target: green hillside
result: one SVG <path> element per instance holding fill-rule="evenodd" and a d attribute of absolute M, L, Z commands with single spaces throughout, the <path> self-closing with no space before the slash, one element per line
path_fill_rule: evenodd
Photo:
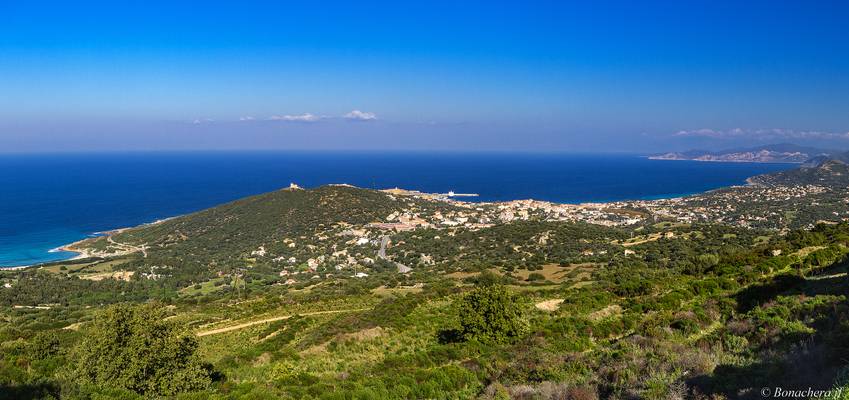
<path fill-rule="evenodd" d="M 304 238 L 313 243 L 312 236 L 329 235 L 336 230 L 341 231 L 350 226 L 382 221 L 387 215 L 404 207 L 413 208 L 429 214 L 437 210 L 451 210 L 451 206 L 444 203 L 425 202 L 412 198 L 395 198 L 377 191 L 337 185 L 308 190 L 296 189 L 286 189 L 254 196 L 153 225 L 128 230 L 114 236 L 115 241 L 137 245 L 146 244 L 153 252 L 180 255 L 188 255 L 210 262 L 228 260 L 248 255 L 260 246 L 274 247 L 287 238 L 293 240 Z"/>
<path fill-rule="evenodd" d="M 771 174 L 761 175 L 750 179 L 758 185 L 772 186 L 809 185 L 818 185 L 830 187 L 845 187 L 849 186 L 849 165 L 842 161 L 834 159 L 830 159 L 814 167 L 792 169 L 787 171 Z"/>
<path fill-rule="evenodd" d="M 552 219 L 555 214 L 523 204 L 468 204 L 340 186 L 326 186 L 307 190 L 283 190 L 252 197 L 159 223 L 130 229 L 81 244 L 97 256 L 16 271 L 0 271 L 0 399 L 42 398 L 385 399 L 438 399 L 761 398 L 762 387 L 846 387 L 849 374 L 849 277 L 849 223 L 820 224 L 810 229 L 782 230 L 759 229 L 724 223 L 683 222 L 651 218 L 632 224 L 608 225 Z M 617 206 L 612 212 L 646 216 L 649 211 Z M 577 207 L 574 212 L 596 218 L 600 210 Z"/>

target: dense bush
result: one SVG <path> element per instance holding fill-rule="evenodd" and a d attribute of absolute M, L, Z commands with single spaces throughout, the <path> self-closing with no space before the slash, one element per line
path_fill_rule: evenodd
<path fill-rule="evenodd" d="M 160 308 L 154 305 L 135 306 L 119 305 L 110 308 L 98 315 L 91 327 L 85 331 L 84 338 L 75 350 L 73 358 L 76 362 L 76 374 L 82 381 L 106 387 L 117 387 L 148 395 L 173 395 L 180 392 L 205 388 L 210 382 L 210 373 L 200 362 L 196 354 L 198 343 L 193 335 L 179 328 L 176 324 L 163 320 L 165 315 Z"/>
<path fill-rule="evenodd" d="M 488 285 L 479 287 L 463 296 L 458 305 L 458 312 L 460 324 L 460 336 L 466 340 L 475 340 L 483 342 L 507 343 L 525 334 L 528 329 L 527 322 L 524 315 L 524 307 L 517 297 L 509 293 L 503 285 Z"/>

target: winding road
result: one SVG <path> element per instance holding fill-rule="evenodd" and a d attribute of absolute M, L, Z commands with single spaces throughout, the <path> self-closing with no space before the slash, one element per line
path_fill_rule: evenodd
<path fill-rule="evenodd" d="M 397 262 L 390 260 L 386 257 L 386 248 L 390 241 L 390 236 L 383 236 L 381 239 L 381 243 L 380 248 L 378 251 L 377 256 L 379 259 L 383 259 L 394 263 L 398 268 L 398 272 L 403 274 L 412 271 L 412 268 Z"/>

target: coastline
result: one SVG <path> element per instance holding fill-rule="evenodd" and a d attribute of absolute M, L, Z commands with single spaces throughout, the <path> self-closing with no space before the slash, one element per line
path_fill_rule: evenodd
<path fill-rule="evenodd" d="M 23 269 L 40 267 L 46 264 L 55 262 L 70 261 L 91 257 L 93 257 L 83 250 L 74 249 L 73 246 L 77 245 L 85 241 L 92 239 L 91 237 L 85 239 L 79 240 L 71 243 L 65 244 L 47 251 L 49 253 L 63 252 L 74 253 L 77 255 L 66 258 L 30 264 L 14 266 L 0 266 L 0 271 L 22 270 Z"/>
<path fill-rule="evenodd" d="M 93 236 L 85 239 L 80 240 L 60 246 L 50 250 L 49 252 L 65 252 L 76 253 L 76 255 L 72 257 L 61 261 L 75 260 L 90 257 L 87 251 L 81 249 L 77 249 L 74 247 L 86 241 L 93 239 Z M 41 263 L 39 264 L 34 264 L 33 266 L 41 265 L 46 263 Z"/>
<path fill-rule="evenodd" d="M 103 231 L 93 232 L 88 237 L 69 243 L 61 245 L 47 251 L 49 253 L 64 252 L 76 254 L 66 258 L 24 265 L 10 266 L 4 266 L 0 265 L 0 270 L 5 271 L 17 270 L 40 267 L 46 264 L 65 261 L 71 261 L 95 257 L 101 257 L 104 255 L 84 249 L 79 248 L 78 245 L 82 244 L 88 241 L 101 237 L 108 237 L 131 229 L 158 224 L 182 216 L 182 215 L 158 219 L 152 222 L 141 224 L 137 226 L 117 228 Z"/>
<path fill-rule="evenodd" d="M 152 222 L 144 223 L 136 226 L 116 228 L 103 231 L 93 232 L 88 237 L 50 249 L 48 253 L 61 252 L 74 253 L 75 255 L 67 258 L 41 262 L 26 265 L 14 266 L 0 266 L 0 270 L 7 271 L 41 267 L 46 264 L 65 261 L 71 261 L 96 257 L 104 257 L 116 254 L 104 254 L 78 247 L 84 243 L 102 237 L 109 237 L 132 229 L 159 224 L 186 215 L 185 214 L 159 219 Z M 656 201 L 682 198 L 739 186 L 741 185 L 729 185 L 716 188 L 688 193 L 667 194 L 627 200 L 606 200 L 575 203 L 528 199 L 490 202 L 482 203 L 505 203 L 515 201 L 537 201 L 561 205 L 587 206 L 610 204 L 625 201 Z M 478 194 L 456 194 L 451 191 L 451 195 L 440 193 L 427 193 L 416 190 L 401 189 L 397 187 L 389 189 L 371 189 L 394 195 L 416 195 L 429 197 L 435 200 L 463 203 L 468 201 L 454 199 L 453 197 L 478 197 Z M 658 159 L 662 161 L 703 161 L 724 162 L 715 160 L 692 160 Z M 756 184 L 750 180 L 756 176 L 747 177 L 743 186 L 752 186 Z M 328 184 L 332 185 L 357 186 L 346 184 Z"/>
<path fill-rule="evenodd" d="M 182 213 L 174 216 L 137 225 L 100 231 L 78 236 L 79 240 L 70 243 L 62 244 L 49 250 L 43 248 L 27 249 L 29 254 L 23 253 L 21 257 L 13 257 L 9 259 L 10 265 L 6 266 L 0 266 L 3 270 L 35 267 L 56 262 L 77 260 L 92 257 L 103 256 L 97 251 L 88 251 L 80 246 L 97 236 L 110 236 L 118 234 L 128 229 L 161 223 L 186 214 Z M 546 193 L 534 191 L 525 194 L 535 193 L 539 196 L 530 196 L 526 198 L 541 198 L 545 202 L 559 204 L 572 204 L 593 203 L 597 204 L 612 203 L 623 201 L 652 201 L 679 198 L 696 195 L 739 185 L 751 185 L 751 181 L 747 178 L 746 182 L 723 182 L 713 188 L 695 188 L 694 192 L 681 187 L 685 191 L 673 191 L 677 188 L 659 186 L 652 190 L 646 190 L 647 193 L 656 193 L 660 192 L 663 194 L 641 196 L 637 193 L 631 193 L 636 196 L 622 195 L 615 191 L 609 197 L 605 196 L 600 198 L 587 195 L 591 192 L 585 192 L 583 197 L 591 197 L 588 201 L 569 198 L 558 199 L 560 192 Z M 469 187 L 466 191 L 481 193 L 480 197 L 455 197 L 453 201 L 492 202 L 487 197 L 493 198 L 492 194 L 486 195 L 486 186 L 479 185 Z M 734 164 L 775 164 L 798 165 L 790 163 L 777 163 L 745 162 L 735 161 Z M 754 176 L 765 172 L 756 172 L 764 168 L 743 169 Z M 509 197 L 504 197 L 502 192 L 501 197 L 493 202 L 507 202 Z M 656 160 L 652 156 L 645 156 L 629 157 Z M 68 254 L 58 254 L 46 255 L 46 251 L 55 252 L 65 252 Z M 689 160 L 656 159 L 662 161 L 687 161 Z M 390 188 L 397 184 L 393 182 L 383 187 Z M 443 189 L 449 189 L 457 184 L 447 185 Z M 358 186 L 371 189 L 375 188 L 360 184 Z M 50 244 L 56 246 L 63 241 L 59 241 Z M 445 191 L 437 189 L 433 193 Z M 66 236 L 65 240 L 75 238 Z M 520 199 L 524 197 L 513 197 L 513 199 Z M 448 192 L 441 195 L 455 194 Z M 711 160 L 715 163 L 723 161 Z M 560 182 L 555 180 L 551 184 Z M 417 185 L 411 185 L 414 189 Z M 22 265 L 16 263 L 27 263 Z"/>
<path fill-rule="evenodd" d="M 761 164 L 787 164 L 800 165 L 806 163 L 801 161 L 771 161 L 749 160 L 732 160 L 710 159 L 684 158 L 671 158 L 656 156 L 642 156 L 647 159 L 658 161 L 689 161 L 702 162 L 725 163 L 738 163 Z"/>
<path fill-rule="evenodd" d="M 0 270 L 5 271 L 7 271 L 20 270 L 37 266 L 38 265 L 26 265 L 22 266 L 16 266 L 4 267 L 0 267 Z"/>

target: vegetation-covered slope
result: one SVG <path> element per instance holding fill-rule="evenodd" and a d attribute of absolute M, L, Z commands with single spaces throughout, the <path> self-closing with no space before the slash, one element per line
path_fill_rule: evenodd
<path fill-rule="evenodd" d="M 282 244 L 285 239 L 296 240 L 306 237 L 312 242 L 311 236 L 328 235 L 338 228 L 381 221 L 388 215 L 404 207 L 412 207 L 427 212 L 437 209 L 451 210 L 449 204 L 425 202 L 412 198 L 396 198 L 381 192 L 337 185 L 308 190 L 296 189 L 286 189 L 254 196 L 156 224 L 128 230 L 114 236 L 116 241 L 138 245 L 145 244 L 153 252 L 160 252 L 218 261 L 247 256 L 261 246 L 269 247 Z"/>
<path fill-rule="evenodd" d="M 760 175 L 749 179 L 754 183 L 766 186 L 818 185 L 832 187 L 840 187 L 844 188 L 849 186 L 849 165 L 841 161 L 834 159 L 830 159 L 814 167 L 793 169 L 786 171 L 770 174 Z"/>
<path fill-rule="evenodd" d="M 249 198 L 164 222 L 127 230 L 85 244 L 104 251 L 101 256 L 0 273 L 0 398 L 139 398 L 159 394 L 198 398 L 240 399 L 377 398 L 585 399 L 604 398 L 760 398 L 762 387 L 827 389 L 846 386 L 849 375 L 848 223 L 820 224 L 810 229 L 764 230 L 727 223 L 684 222 L 651 217 L 634 224 L 612 226 L 551 219 L 562 211 L 523 205 L 450 203 L 341 186 L 330 186 L 309 190 L 286 190 Z M 739 204 L 709 196 L 729 196 L 729 190 L 703 196 L 704 205 L 685 204 L 695 210 L 715 207 L 752 215 Z M 746 203 L 752 207 L 796 201 L 783 188 Z M 797 219 L 818 219 L 816 204 L 794 204 Z M 830 207 L 845 212 L 836 187 L 824 186 L 834 199 Z M 170 350 L 168 355 L 145 354 L 148 345 Z M 574 211 L 595 218 L 597 209 L 576 207 Z M 80 365 L 81 353 L 93 354 L 98 361 Z M 647 215 L 653 210 L 626 209 L 628 213 Z"/>
<path fill-rule="evenodd" d="M 665 238 L 629 246 L 638 254 L 610 265 L 598 264 L 573 275 L 576 265 L 557 266 L 540 272 L 559 279 L 534 281 L 494 268 L 475 266 L 447 275 L 417 275 L 403 285 L 389 287 L 383 279 L 340 279 L 307 287 L 257 286 L 249 293 L 230 290 L 173 298 L 169 307 L 160 304 L 170 324 L 187 328 L 199 335 L 198 357 L 210 366 L 209 385 L 194 392 L 200 397 L 219 398 L 565 398 L 635 397 L 653 399 L 708 396 L 759 398 L 759 389 L 778 381 L 787 387 L 806 385 L 827 389 L 838 383 L 849 353 L 846 256 L 849 251 L 849 224 L 818 227 L 766 240 L 701 229 L 702 239 Z M 82 398 L 95 394 L 133 398 L 132 390 L 145 382 L 87 384 L 68 380 L 78 368 L 74 354 L 94 342 L 80 340 L 94 335 L 110 343 L 108 332 L 100 331 L 98 308 L 55 305 L 42 309 L 11 308 L 4 311 L 0 332 L 4 352 L 0 367 L 0 387 L 16 399 L 50 394 Z M 475 317 L 469 306 L 485 300 L 464 301 L 470 289 L 502 285 L 515 298 L 505 321 L 491 326 L 487 316 Z M 697 252 L 701 242 L 711 251 Z M 507 298 L 501 294 L 485 302 Z"/>

